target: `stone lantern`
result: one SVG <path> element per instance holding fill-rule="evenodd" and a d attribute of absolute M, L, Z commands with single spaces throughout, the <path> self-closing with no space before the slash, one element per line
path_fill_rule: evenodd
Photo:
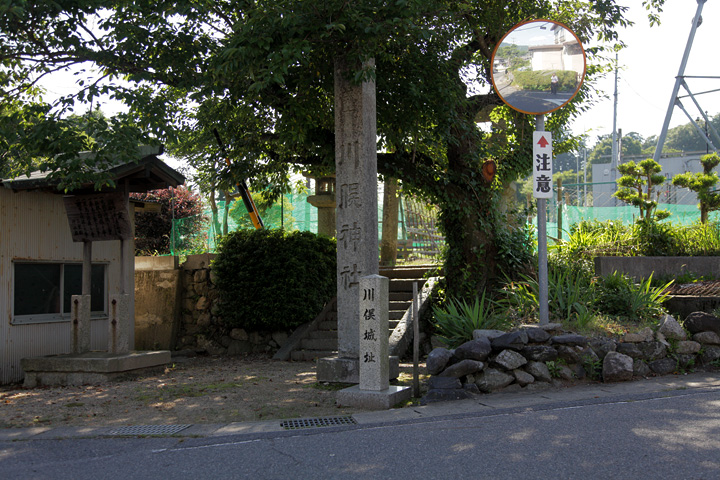
<path fill-rule="evenodd" d="M 335 187 L 335 175 L 330 175 L 319 177 L 313 177 L 306 174 L 306 178 L 313 178 L 315 181 L 315 195 L 308 196 L 306 201 L 318 209 L 318 234 L 334 237 L 336 228 L 336 217 L 335 210 L 336 206 Z"/>

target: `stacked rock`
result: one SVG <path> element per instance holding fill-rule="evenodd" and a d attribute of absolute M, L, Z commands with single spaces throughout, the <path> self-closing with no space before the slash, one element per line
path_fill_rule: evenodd
<path fill-rule="evenodd" d="M 524 326 L 512 332 L 493 330 L 475 330 L 473 339 L 452 350 L 440 347 L 433 350 L 427 357 L 426 368 L 430 375 L 427 394 L 422 398 L 421 403 L 472 398 L 473 394 L 488 393 L 504 389 L 535 389 L 549 386 L 554 379 L 571 381 L 589 376 L 607 382 L 625 381 L 654 374 L 661 375 L 685 370 L 694 366 L 703 366 L 718 362 L 720 358 L 720 319 L 700 311 L 688 316 L 682 327 L 673 317 L 666 315 L 654 330 L 648 327 L 638 332 L 625 334 L 620 340 L 605 338 L 591 338 L 563 331 L 561 324 Z"/>

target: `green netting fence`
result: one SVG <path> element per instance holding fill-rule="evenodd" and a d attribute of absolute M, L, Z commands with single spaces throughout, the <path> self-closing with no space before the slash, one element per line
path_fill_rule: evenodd
<path fill-rule="evenodd" d="M 587 183 L 554 185 L 554 197 L 547 202 L 547 235 L 552 238 L 560 238 L 567 240 L 571 226 L 582 221 L 611 221 L 629 225 L 634 222 L 638 214 L 638 208 L 624 203 L 612 196 L 616 189 L 615 182 L 604 182 L 600 183 Z M 689 225 L 700 221 L 700 215 L 696 194 L 688 189 L 673 186 L 668 184 L 660 189 L 658 209 L 668 211 L 671 215 L 663 222 L 670 222 L 676 225 Z M 709 221 L 720 221 L 720 212 L 710 212 Z M 537 219 L 535 215 L 530 221 L 537 227 Z M 560 187 L 560 195 L 557 194 Z"/>
<path fill-rule="evenodd" d="M 229 202 L 217 201 L 217 211 L 215 215 L 209 206 L 200 217 L 191 217 L 173 220 L 170 242 L 171 255 L 183 255 L 195 253 L 216 253 L 225 229 L 230 232 L 240 229 L 254 229 L 242 201 L 234 200 Z M 437 261 L 445 244 L 444 238 L 439 229 L 437 219 L 437 208 L 411 196 L 401 196 L 399 200 L 398 223 L 398 262 L 421 260 Z M 283 228 L 288 231 L 303 231 L 318 232 L 318 209 L 307 202 L 308 193 L 285 194 L 282 199 L 261 214 L 265 228 Z M 378 227 L 380 238 L 382 235 L 382 201 L 378 201 Z M 197 228 L 198 223 L 202 223 L 202 228 Z"/>
<path fill-rule="evenodd" d="M 637 208 L 625 204 L 613 197 L 616 185 L 611 182 L 598 183 L 583 183 L 562 185 L 558 196 L 558 185 L 554 186 L 554 197 L 547 202 L 547 237 L 567 239 L 571 226 L 583 220 L 614 221 L 628 225 L 632 223 L 638 213 Z M 432 261 L 438 260 L 445 243 L 437 222 L 437 208 L 411 196 L 401 196 L 398 220 L 398 259 L 402 261 L 424 259 Z M 171 236 L 171 254 L 180 254 L 216 252 L 224 228 L 225 202 L 217 201 L 218 213 L 216 217 L 208 207 L 200 219 L 194 217 L 174 220 Z M 318 229 L 317 209 L 307 202 L 307 193 L 283 195 L 282 205 L 279 201 L 262 215 L 266 228 L 283 228 L 289 231 L 299 230 L 317 233 Z M 700 215 L 695 194 L 687 189 L 665 185 L 660 193 L 658 208 L 669 211 L 671 215 L 665 222 L 681 225 L 688 225 L 699 221 Z M 241 201 L 233 201 L 228 204 L 227 232 L 253 227 Z M 382 236 L 382 201 L 378 201 L 379 232 Z M 710 220 L 720 220 L 720 212 L 711 212 Z M 533 215 L 527 219 L 536 226 L 537 216 Z M 199 232 L 195 226 L 199 221 L 204 225 Z"/>

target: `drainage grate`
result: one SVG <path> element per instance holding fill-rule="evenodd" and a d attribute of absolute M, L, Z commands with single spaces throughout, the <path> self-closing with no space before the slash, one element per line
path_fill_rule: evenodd
<path fill-rule="evenodd" d="M 111 430 L 107 435 L 173 435 L 191 426 L 188 424 L 186 425 L 147 425 L 129 426 L 121 427 Z"/>
<path fill-rule="evenodd" d="M 309 428 L 314 428 L 336 426 L 353 425 L 358 423 L 350 416 L 342 416 L 340 417 L 327 417 L 303 419 L 283 420 L 280 425 L 287 430 L 291 430 Z"/>

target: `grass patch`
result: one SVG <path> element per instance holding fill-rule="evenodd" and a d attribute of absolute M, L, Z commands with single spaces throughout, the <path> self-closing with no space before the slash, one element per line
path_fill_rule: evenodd
<path fill-rule="evenodd" d="M 341 390 L 348 387 L 349 385 L 339 383 L 319 382 L 314 382 L 314 383 L 302 386 L 302 388 L 311 388 L 324 391 L 336 391 Z"/>

